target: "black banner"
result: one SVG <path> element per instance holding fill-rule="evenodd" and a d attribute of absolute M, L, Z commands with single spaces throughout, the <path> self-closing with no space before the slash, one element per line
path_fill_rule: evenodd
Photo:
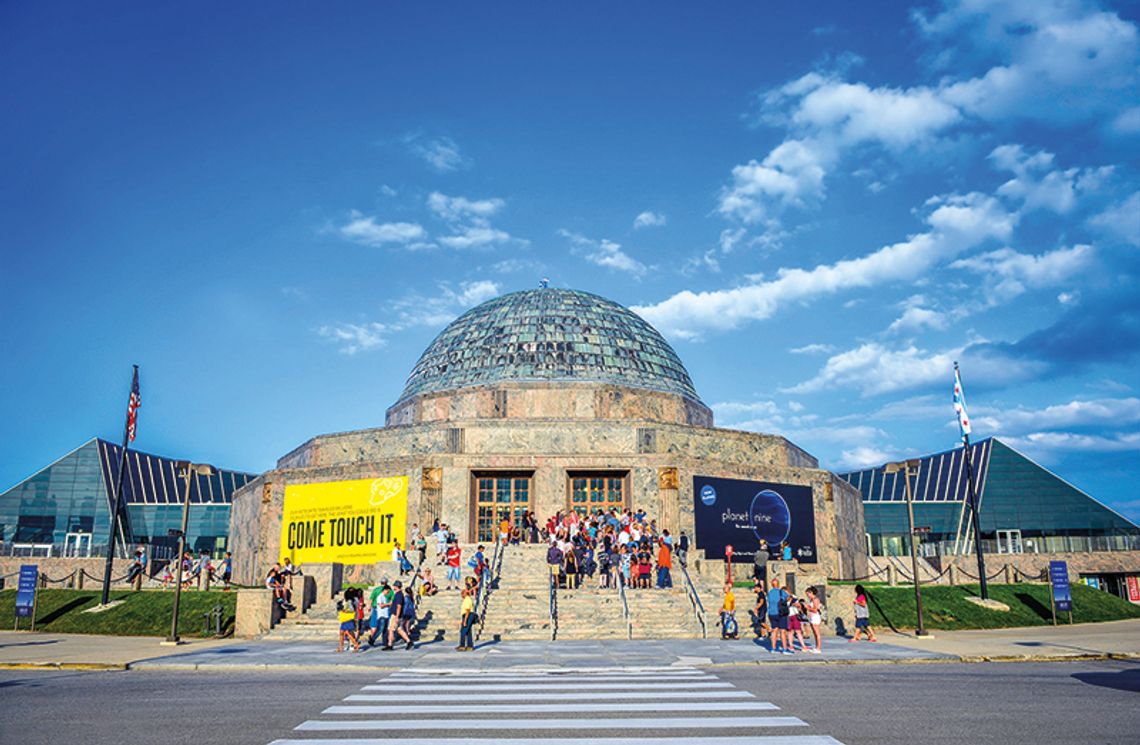
<path fill-rule="evenodd" d="M 778 559 L 780 542 L 787 541 L 795 559 L 802 563 L 816 563 L 817 558 L 812 491 L 810 487 L 722 478 L 695 476 L 694 484 L 695 546 L 705 550 L 708 559 L 719 560 L 724 558 L 726 545 L 732 545 L 734 561 L 752 562 L 762 539 L 767 541 L 772 558 Z"/>

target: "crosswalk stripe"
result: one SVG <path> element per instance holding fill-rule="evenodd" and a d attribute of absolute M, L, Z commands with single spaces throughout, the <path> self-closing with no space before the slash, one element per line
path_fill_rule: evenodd
<path fill-rule="evenodd" d="M 550 691 L 538 693 L 520 689 L 510 693 L 484 693 L 475 689 L 463 695 L 462 700 L 466 702 L 489 701 L 533 700 L 540 698 L 544 700 L 555 700 L 559 699 L 580 701 L 601 700 L 611 700 L 618 696 L 625 700 L 648 699 L 652 700 L 673 699 L 752 698 L 753 694 L 745 690 L 727 690 L 695 691 L 629 691 L 618 694 L 611 692 L 577 691 Z M 344 701 L 390 701 L 394 702 L 407 701 L 429 702 L 434 701 L 448 702 L 456 700 L 456 694 L 445 694 L 423 693 L 408 694 L 397 692 L 380 694 L 355 694 L 345 697 Z"/>
<path fill-rule="evenodd" d="M 564 713 L 644 712 L 647 706 L 646 702 L 578 703 L 559 703 L 555 704 L 535 703 L 501 704 L 497 703 L 469 704 L 464 698 L 453 704 L 357 705 L 336 705 L 326 708 L 322 713 L 327 715 L 408 714 L 492 714 L 505 713 L 516 714 L 539 713 Z M 708 712 L 719 711 L 769 711 L 778 710 L 777 706 L 769 702 L 751 701 L 710 702 L 700 701 L 679 701 L 668 704 L 669 712 L 686 711 Z"/>
<path fill-rule="evenodd" d="M 397 682 L 401 685 L 410 684 L 473 683 L 506 683 L 510 682 L 525 685 L 550 681 L 565 682 L 625 682 L 637 685 L 654 682 L 660 682 L 681 685 L 693 682 L 716 680 L 715 676 L 703 674 L 659 677 L 638 676 L 630 677 L 618 675 L 594 676 L 548 674 L 550 675 L 517 677 L 497 675 L 475 676 L 430 676 L 420 677 L 390 676 L 381 680 Z"/>
<path fill-rule="evenodd" d="M 344 721 L 308 720 L 294 729 L 302 731 L 428 730 L 458 730 L 563 729 L 570 730 L 597 729 L 708 729 L 786 727 L 808 726 L 801 719 L 788 716 L 771 716 L 767 717 L 692 717 L 670 718 L 585 718 L 563 719 L 454 719 L 428 720 L 419 719 L 349 720 Z"/>
<path fill-rule="evenodd" d="M 564 668 L 545 670 L 508 670 L 485 671 L 457 668 L 431 669 L 405 670 L 394 672 L 390 677 L 409 678 L 415 677 L 480 676 L 507 676 L 521 678 L 533 676 L 566 675 L 581 675 L 585 676 L 600 675 L 614 676 L 618 675 L 633 677 L 644 676 L 683 677 L 698 675 L 705 675 L 704 671 L 694 668 L 599 668 L 595 669 L 581 668 L 574 669 Z"/>
<path fill-rule="evenodd" d="M 471 691 L 475 685 L 477 691 L 516 691 L 523 687 L 528 691 L 544 691 L 568 688 L 578 688 L 587 687 L 591 690 L 614 690 L 618 691 L 639 690 L 669 690 L 678 688 L 680 684 L 674 682 L 666 683 L 658 682 L 620 681 L 596 683 L 592 681 L 585 687 L 586 681 L 566 681 L 548 682 L 544 680 L 540 682 L 486 683 L 473 681 L 465 684 L 441 683 L 419 683 L 409 684 L 401 682 L 395 685 L 391 683 L 364 686 L 362 690 L 371 690 L 401 692 L 418 691 L 428 692 L 437 691 Z M 686 682 L 682 685 L 686 690 L 716 688 L 732 688 L 733 684 L 728 681 L 710 681 Z"/>
<path fill-rule="evenodd" d="M 654 738 L 653 745 L 843 745 L 830 736 L 816 735 L 771 735 L 766 736 L 698 737 L 674 737 Z M 644 738 L 638 737 L 576 737 L 572 738 L 542 738 L 543 745 L 644 745 Z M 345 739 L 275 739 L 270 745 L 391 745 L 391 738 L 349 738 Z M 484 738 L 405 738 L 400 740 L 400 745 L 486 745 L 490 741 Z M 535 745 L 535 740 L 530 738 L 495 738 L 494 745 Z"/>

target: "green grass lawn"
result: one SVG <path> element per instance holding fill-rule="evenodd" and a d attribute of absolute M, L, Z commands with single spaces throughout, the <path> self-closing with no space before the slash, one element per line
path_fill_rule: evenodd
<path fill-rule="evenodd" d="M 169 635 L 174 595 L 173 591 L 148 590 L 139 592 L 127 591 L 111 591 L 110 600 L 125 600 L 124 604 L 100 613 L 82 613 L 85 609 L 97 606 L 101 596 L 100 590 L 40 589 L 37 594 L 36 630 L 48 632 L 101 634 L 131 636 L 164 636 Z M 205 637 L 203 614 L 211 611 L 218 602 L 223 606 L 223 633 L 229 633 L 233 628 L 237 596 L 235 592 L 209 591 L 188 591 L 181 594 L 179 636 Z M 12 625 L 15 617 L 15 590 L 0 591 L 0 617 Z M 20 628 L 30 628 L 30 619 L 21 619 Z"/>
<path fill-rule="evenodd" d="M 990 597 L 1010 606 L 1010 612 L 991 611 L 967 601 L 966 596 L 978 596 L 979 585 L 941 586 L 927 586 L 922 588 L 925 624 L 928 629 L 962 630 L 1047 625 L 1053 623 L 1050 608 L 1050 586 L 1042 584 L 989 584 Z M 914 589 L 910 586 L 873 586 L 867 583 L 872 626 L 912 629 L 916 623 Z M 1108 593 L 1079 584 L 1073 584 L 1073 622 L 1078 623 L 1140 618 L 1140 607 Z M 1058 623 L 1068 623 L 1068 613 L 1058 613 Z"/>

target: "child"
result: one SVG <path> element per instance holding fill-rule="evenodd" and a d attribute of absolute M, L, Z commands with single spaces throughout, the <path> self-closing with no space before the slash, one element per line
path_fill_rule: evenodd
<path fill-rule="evenodd" d="M 869 642 L 876 642 L 877 640 L 874 633 L 869 624 L 869 609 L 865 590 L 862 585 L 855 585 L 855 591 L 856 595 L 854 603 L 855 628 L 854 635 L 848 641 L 852 643 L 858 641 L 861 632 L 866 634 Z"/>
<path fill-rule="evenodd" d="M 620 551 L 620 564 L 621 580 L 626 587 L 630 587 L 631 575 L 631 566 L 632 562 L 631 555 L 626 545 L 622 545 Z"/>
<path fill-rule="evenodd" d="M 738 627 L 735 617 L 736 602 L 732 584 L 726 584 L 724 588 L 724 597 L 721 612 L 722 639 L 738 639 Z"/>
<path fill-rule="evenodd" d="M 815 587 L 809 587 L 806 591 L 807 596 L 806 605 L 806 609 L 808 617 L 808 622 L 814 637 L 814 646 L 811 650 L 812 653 L 819 654 L 822 652 L 821 626 L 822 616 L 822 606 Z"/>
<path fill-rule="evenodd" d="M 338 617 L 340 623 L 337 653 L 343 652 L 345 640 L 349 641 L 354 652 L 360 652 L 359 640 L 356 632 L 357 624 L 357 614 L 353 604 L 350 590 L 345 591 L 345 597 L 337 603 Z"/>

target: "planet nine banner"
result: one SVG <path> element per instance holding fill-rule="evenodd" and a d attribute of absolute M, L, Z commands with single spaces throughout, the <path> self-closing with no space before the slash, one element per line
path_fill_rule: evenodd
<path fill-rule="evenodd" d="M 817 563 L 812 489 L 805 486 L 698 476 L 694 476 L 695 545 L 711 559 L 723 559 L 727 545 L 733 546 L 734 560 L 752 562 L 762 539 L 767 542 L 773 558 L 778 558 L 777 550 L 781 542 L 787 541 L 795 559 L 802 563 Z"/>
<path fill-rule="evenodd" d="M 281 557 L 289 557 L 295 564 L 336 562 L 350 564 L 392 560 L 393 541 L 405 539 L 407 513 L 408 479 L 402 476 L 334 482 L 286 485 L 281 537 Z"/>

